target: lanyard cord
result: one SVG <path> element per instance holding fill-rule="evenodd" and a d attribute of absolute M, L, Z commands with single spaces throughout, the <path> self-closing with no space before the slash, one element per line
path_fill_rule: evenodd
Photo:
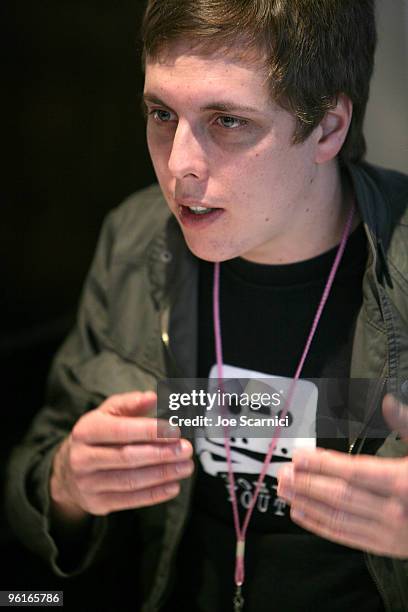
<path fill-rule="evenodd" d="M 230 442 L 228 435 L 224 435 L 224 440 L 228 469 L 228 478 L 231 498 L 236 539 L 235 583 L 240 592 L 240 588 L 243 584 L 245 575 L 244 570 L 245 542 L 248 526 L 262 485 L 281 433 L 281 426 L 277 426 L 269 446 L 250 506 L 247 510 L 241 529 L 240 524 L 233 469 Z M 281 419 L 285 418 L 289 409 L 297 381 L 298 381 L 329 295 L 344 252 L 351 229 L 355 210 L 353 204 L 343 231 L 342 238 L 313 322 L 304 350 L 288 392 L 286 403 L 281 415 Z M 220 300 L 219 292 L 220 282 L 220 263 L 216 262 L 214 268 L 213 304 L 214 331 L 218 379 L 223 380 L 223 362 L 222 341 L 219 306 Z"/>

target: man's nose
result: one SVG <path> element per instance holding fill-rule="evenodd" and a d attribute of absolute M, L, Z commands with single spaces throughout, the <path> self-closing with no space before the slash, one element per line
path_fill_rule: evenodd
<path fill-rule="evenodd" d="M 202 144 L 197 136 L 193 131 L 190 125 L 186 123 L 179 122 L 176 131 L 168 164 L 170 172 L 178 181 L 188 177 L 195 178 L 200 181 L 205 181 L 208 177 L 208 160 Z"/>

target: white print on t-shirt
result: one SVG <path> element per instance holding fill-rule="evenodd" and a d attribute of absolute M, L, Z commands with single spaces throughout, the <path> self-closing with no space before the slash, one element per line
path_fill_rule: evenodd
<path fill-rule="evenodd" d="M 293 451 L 297 448 L 316 449 L 316 423 L 318 392 L 316 385 L 309 381 L 299 380 L 289 410 L 291 417 L 291 424 L 282 431 L 271 462 L 267 471 L 268 476 L 275 478 L 282 465 L 291 460 Z M 256 484 L 243 478 L 242 474 L 260 474 L 271 438 L 250 438 L 230 437 L 231 459 L 236 482 L 235 488 L 237 497 L 241 506 L 249 507 Z M 214 477 L 222 477 L 229 489 L 227 473 L 228 469 L 224 439 L 212 436 L 210 429 L 204 428 L 197 433 L 195 441 L 196 452 L 205 473 Z M 291 378 L 277 377 L 228 365 L 223 365 L 223 379 L 238 379 L 243 380 L 262 379 L 262 383 L 269 386 L 286 398 L 292 382 Z M 283 515 L 284 502 L 276 497 L 276 484 L 269 485 L 265 480 L 257 502 L 257 509 L 261 512 L 267 512 L 272 498 L 274 514 Z M 209 378 L 217 378 L 217 368 L 213 365 Z"/>
<path fill-rule="evenodd" d="M 271 510 L 275 516 L 284 516 L 284 511 L 287 505 L 285 501 L 277 496 L 277 484 L 272 484 L 270 480 L 262 483 L 255 507 L 258 512 L 265 513 Z M 246 509 L 250 507 L 256 487 L 256 482 L 249 481 L 242 477 L 238 477 L 235 481 L 234 487 L 237 500 L 239 505 Z M 228 495 L 228 501 L 232 502 L 231 490 L 227 474 L 222 474 Z"/>

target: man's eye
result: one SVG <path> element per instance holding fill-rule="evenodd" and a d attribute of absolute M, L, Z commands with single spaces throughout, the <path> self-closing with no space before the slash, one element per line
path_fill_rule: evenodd
<path fill-rule="evenodd" d="M 247 121 L 235 117 L 229 116 L 221 116 L 219 117 L 218 117 L 217 121 L 221 127 L 229 129 L 236 129 L 242 127 L 247 124 Z"/>
<path fill-rule="evenodd" d="M 150 115 L 158 122 L 166 123 L 172 120 L 172 114 L 168 111 L 160 109 L 154 109 L 149 112 L 149 116 Z"/>

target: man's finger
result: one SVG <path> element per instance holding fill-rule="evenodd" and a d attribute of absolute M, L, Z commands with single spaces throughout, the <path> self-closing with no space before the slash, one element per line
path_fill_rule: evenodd
<path fill-rule="evenodd" d="M 177 482 L 170 482 L 165 484 L 138 491 L 114 493 L 105 493 L 93 495 L 89 510 L 92 514 L 99 515 L 105 515 L 111 512 L 154 505 L 165 502 L 177 496 L 180 491 L 180 484 Z"/>
<path fill-rule="evenodd" d="M 96 414 L 97 410 L 93 413 L 89 413 L 79 420 L 73 429 L 71 434 L 73 441 L 85 444 L 95 445 L 116 444 L 125 445 L 142 442 L 178 442 L 181 436 L 179 427 L 171 427 L 166 420 L 144 417 L 137 418 L 124 416 L 119 418 L 108 413 L 102 413 Z"/>
<path fill-rule="evenodd" d="M 350 547 L 364 550 L 380 554 L 383 546 L 381 538 L 383 532 L 378 529 L 378 523 L 374 522 L 346 513 L 333 511 L 333 509 L 320 502 L 313 500 L 303 500 L 299 498 L 296 505 L 292 506 L 291 511 L 291 516 L 292 520 L 303 528 L 319 536 L 334 542 Z"/>
<path fill-rule="evenodd" d="M 194 464 L 192 460 L 182 461 L 182 462 L 162 464 L 160 465 L 143 467 L 135 469 L 99 471 L 93 474 L 85 475 L 81 480 L 81 487 L 86 490 L 89 494 L 102 493 L 111 493 L 130 492 L 162 485 L 168 482 L 172 482 L 187 478 L 191 475 L 194 469 Z"/>
<path fill-rule="evenodd" d="M 394 493 L 401 476 L 401 470 L 406 470 L 408 479 L 408 464 L 405 458 L 401 459 L 388 459 L 365 455 L 353 456 L 340 452 L 317 449 L 314 451 L 299 450 L 294 452 L 293 461 L 295 468 L 305 471 L 340 478 L 358 487 L 365 488 L 379 495 L 386 496 Z"/>
<path fill-rule="evenodd" d="M 78 472 L 83 473 L 91 473 L 97 470 L 127 469 L 175 462 L 191 458 L 193 451 L 191 443 L 186 440 L 180 440 L 178 444 L 170 443 L 144 443 L 124 445 L 105 445 L 101 446 L 91 445 L 83 445 L 75 460 L 75 467 Z"/>
<path fill-rule="evenodd" d="M 405 405 L 399 400 L 389 393 L 383 400 L 383 412 L 385 420 L 392 430 L 398 432 L 403 439 L 408 442 L 408 406 Z"/>
<path fill-rule="evenodd" d="M 386 515 L 391 516 L 392 511 L 399 512 L 399 507 L 395 508 L 392 500 L 369 491 L 352 485 L 345 480 L 301 471 L 293 471 L 292 476 L 288 470 L 281 472 L 277 494 L 284 499 L 296 505 L 299 497 L 323 503 L 339 512 L 349 513 L 367 519 L 380 521 Z"/>

